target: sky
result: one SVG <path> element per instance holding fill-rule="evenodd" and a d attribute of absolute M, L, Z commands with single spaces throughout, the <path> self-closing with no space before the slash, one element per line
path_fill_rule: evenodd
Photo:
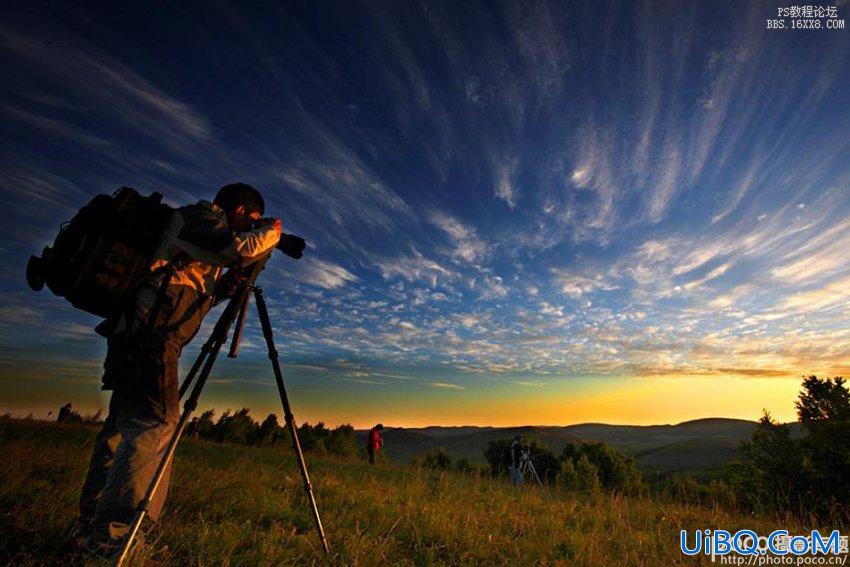
<path fill-rule="evenodd" d="M 0 411 L 42 416 L 69 400 L 86 413 L 106 406 L 107 394 L 99 390 L 104 341 L 91 330 L 98 320 L 45 291 L 31 292 L 24 281 L 25 260 L 53 240 L 59 226 L 92 197 L 124 185 L 161 193 L 174 206 L 211 198 L 220 185 L 241 180 L 262 189 L 270 212 L 310 243 L 302 261 L 276 255 L 259 280 L 267 297 L 296 419 L 371 426 L 570 424 L 584 422 L 651 424 L 718 416 L 757 420 L 763 409 L 791 421 L 802 375 L 848 375 L 850 359 L 850 30 L 766 30 L 777 3 L 736 1 L 595 1 L 575 2 L 464 2 L 108 3 L 23 3 L 5 8 L 0 33 L 1 207 L 6 211 L 0 236 Z M 221 358 L 201 399 L 201 409 L 250 408 L 255 417 L 281 411 L 256 316 L 250 314 L 239 359 Z M 214 310 L 180 361 L 185 371 L 218 314 Z M 838 18 L 850 17 L 850 3 L 837 2 Z"/>

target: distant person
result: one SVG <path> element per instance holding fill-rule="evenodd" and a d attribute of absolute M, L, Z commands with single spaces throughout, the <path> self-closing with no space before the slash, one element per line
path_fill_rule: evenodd
<path fill-rule="evenodd" d="M 376 453 L 379 453 L 383 444 L 383 440 L 381 436 L 381 432 L 383 429 L 383 425 L 379 423 L 370 430 L 367 442 L 367 450 L 370 464 L 375 464 Z"/>
<path fill-rule="evenodd" d="M 58 414 L 57 418 L 57 422 L 62 423 L 66 423 L 70 422 L 73 414 L 72 405 L 71 403 L 67 403 L 60 408 Z"/>
<path fill-rule="evenodd" d="M 509 461 L 508 470 L 512 481 L 514 485 L 523 484 L 524 481 L 522 469 L 523 461 L 525 457 L 524 446 L 523 448 L 521 437 L 515 436 L 509 448 Z"/>

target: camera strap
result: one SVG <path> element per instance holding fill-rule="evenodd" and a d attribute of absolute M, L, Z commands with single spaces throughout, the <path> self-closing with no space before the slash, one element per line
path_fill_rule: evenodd
<path fill-rule="evenodd" d="M 159 286 L 153 305 L 147 319 L 146 326 L 148 331 L 152 331 L 155 325 L 163 303 L 166 297 L 167 290 L 177 270 L 180 260 L 179 255 L 164 266 L 150 275 L 154 276 L 159 272 L 164 272 L 162 281 Z"/>

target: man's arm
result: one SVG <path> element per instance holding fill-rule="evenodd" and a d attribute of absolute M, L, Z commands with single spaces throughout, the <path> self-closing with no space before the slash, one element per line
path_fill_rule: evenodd
<path fill-rule="evenodd" d="M 180 231 L 176 244 L 190 255 L 214 265 L 225 266 L 250 264 L 274 248 L 279 241 L 282 230 L 281 222 L 276 219 L 253 230 L 244 232 L 234 232 L 229 229 L 223 217 L 200 205 L 190 205 L 178 210 L 184 221 L 184 225 Z"/>
<path fill-rule="evenodd" d="M 234 232 L 231 244 L 221 252 L 222 256 L 233 262 L 240 260 L 242 264 L 250 263 L 274 248 L 279 242 L 282 232 L 282 224 L 279 219 L 275 219 L 249 232 Z"/>

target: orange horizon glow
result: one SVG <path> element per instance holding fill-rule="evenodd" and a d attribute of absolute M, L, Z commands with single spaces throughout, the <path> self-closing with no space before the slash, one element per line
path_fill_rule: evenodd
<path fill-rule="evenodd" d="M 370 427 L 379 421 L 389 427 L 461 426 L 500 427 L 533 426 L 564 426 L 585 423 L 602 423 L 614 425 L 663 425 L 707 418 L 758 420 L 766 409 L 774 419 L 785 422 L 796 421 L 794 403 L 800 389 L 801 378 L 709 377 L 611 377 L 587 379 L 580 385 L 574 380 L 563 380 L 530 387 L 480 384 L 463 390 L 427 390 L 413 396 L 407 393 L 384 392 L 376 396 L 344 397 L 326 393 L 319 394 L 290 388 L 289 394 L 297 423 L 324 421 L 330 427 L 348 423 L 359 429 Z M 202 396 L 198 412 L 215 408 L 217 416 L 227 409 L 250 408 L 252 416 L 258 421 L 271 412 L 283 418 L 274 386 L 263 392 L 236 392 L 228 388 L 218 388 Z M 52 401 L 45 400 L 34 406 L 22 405 L 10 408 L 17 416 L 33 412 L 35 418 L 43 418 L 48 411 L 56 412 L 60 404 L 70 400 L 78 411 L 90 413 L 107 406 L 108 398 L 105 393 L 78 400 L 69 395 Z"/>

